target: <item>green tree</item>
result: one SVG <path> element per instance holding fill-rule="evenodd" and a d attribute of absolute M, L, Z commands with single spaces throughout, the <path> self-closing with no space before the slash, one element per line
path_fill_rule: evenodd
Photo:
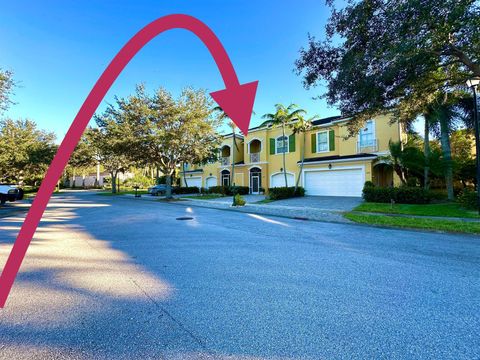
<path fill-rule="evenodd" d="M 38 129 L 36 123 L 30 120 L 17 120 L 5 119 L 0 122 L 0 182 L 10 182 L 21 183 L 25 182 L 29 184 L 36 185 L 42 178 L 52 160 L 57 148 L 54 142 L 55 138 L 54 134 Z"/>
<path fill-rule="evenodd" d="M 0 114 L 4 112 L 12 104 L 11 97 L 14 86 L 15 88 L 15 83 L 13 79 L 13 72 L 6 70 L 0 69 Z"/>
<path fill-rule="evenodd" d="M 216 130 L 219 124 L 218 119 L 211 116 L 212 102 L 205 90 L 195 90 L 191 88 L 184 88 L 177 99 L 164 89 L 158 89 L 154 95 L 150 96 L 141 89 L 137 89 L 136 95 L 131 96 L 127 103 L 131 107 L 132 111 L 126 114 L 127 122 L 133 125 L 138 131 L 138 135 L 133 138 L 130 144 L 132 159 L 137 162 L 156 165 L 166 177 L 167 190 L 166 194 L 167 198 L 171 198 L 171 191 L 172 179 L 178 167 L 183 163 L 195 164 L 204 162 L 214 157 L 220 140 Z"/>
<path fill-rule="evenodd" d="M 297 73 L 303 75 L 304 85 L 308 87 L 327 82 L 328 90 L 324 96 L 329 104 L 338 106 L 342 114 L 351 116 L 350 133 L 356 133 L 365 120 L 377 115 L 397 111 L 401 103 L 411 103 L 414 99 L 427 102 L 430 95 L 440 90 L 448 92 L 452 88 L 464 85 L 466 79 L 475 76 L 480 77 L 480 7 L 477 0 L 400 0 L 396 1 L 382 0 L 366 0 L 348 1 L 344 7 L 336 9 L 333 0 L 327 0 L 331 7 L 331 16 L 326 27 L 326 38 L 320 41 L 310 36 L 308 42 L 308 48 L 301 49 L 296 65 Z"/>
<path fill-rule="evenodd" d="M 262 118 L 272 121 L 272 125 L 280 125 L 282 128 L 282 137 L 286 143 L 284 143 L 284 148 L 288 149 L 288 140 L 286 137 L 286 126 L 294 121 L 298 120 L 298 117 L 303 115 L 306 113 L 305 110 L 301 109 L 295 104 L 291 104 L 287 107 L 281 104 L 275 104 L 275 113 L 269 113 L 265 114 Z M 283 159 L 283 170 L 285 182 L 285 187 L 288 187 L 287 173 L 286 168 L 286 151 L 283 151 L 282 155 Z"/>
<path fill-rule="evenodd" d="M 84 135 L 86 144 L 93 149 L 95 156 L 102 165 L 106 171 L 110 172 L 111 180 L 111 189 L 112 193 L 117 193 L 117 180 L 119 173 L 124 173 L 132 164 L 130 157 L 130 149 L 127 142 L 121 135 L 124 131 L 121 124 L 116 123 L 114 118 L 108 118 L 108 111 L 102 116 L 96 116 L 98 124 L 102 124 L 97 128 L 88 128 Z"/>
<path fill-rule="evenodd" d="M 76 170 L 80 170 L 82 172 L 83 180 L 82 187 L 85 187 L 85 174 L 88 169 L 97 164 L 97 159 L 94 145 L 90 144 L 86 136 L 82 136 L 81 140 L 77 145 L 69 160 L 68 165 L 72 168 L 73 178 L 73 182 L 70 187 L 75 187 Z"/>
<path fill-rule="evenodd" d="M 295 185 L 295 191 L 297 190 L 301 176 L 303 170 L 305 157 L 306 147 L 306 134 L 312 127 L 312 122 L 318 118 L 316 115 L 312 117 L 307 119 L 302 115 L 297 115 L 297 121 L 290 125 L 294 135 L 298 134 L 302 137 L 301 152 L 301 163 L 299 171 Z"/>

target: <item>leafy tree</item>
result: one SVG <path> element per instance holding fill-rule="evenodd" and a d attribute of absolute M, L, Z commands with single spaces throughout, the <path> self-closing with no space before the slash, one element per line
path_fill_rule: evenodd
<path fill-rule="evenodd" d="M 96 156 L 95 147 L 90 144 L 86 136 L 84 135 L 76 147 L 69 160 L 69 166 L 71 166 L 73 171 L 73 182 L 72 187 L 75 187 L 75 173 L 77 169 L 81 170 L 83 174 L 83 180 L 82 187 L 86 186 L 85 185 L 85 173 L 88 169 L 97 164 L 97 160 Z"/>
<path fill-rule="evenodd" d="M 287 143 L 287 149 L 288 147 L 288 140 L 286 140 L 286 135 L 285 131 L 287 125 L 297 120 L 299 116 L 306 114 L 305 110 L 301 109 L 295 104 L 291 104 L 287 107 L 281 104 L 275 104 L 275 113 L 269 113 L 265 114 L 262 118 L 272 121 L 272 125 L 281 125 L 282 129 L 282 137 Z M 284 151 L 282 155 L 283 159 L 283 169 L 285 181 L 285 187 L 288 187 L 288 184 L 286 168 L 286 152 Z"/>
<path fill-rule="evenodd" d="M 13 79 L 13 72 L 6 70 L 0 69 L 0 114 L 6 110 L 12 103 L 11 98 L 10 100 L 15 83 Z"/>
<path fill-rule="evenodd" d="M 103 114 L 104 117 L 97 116 L 98 124 L 102 124 L 97 128 L 88 128 L 84 135 L 85 141 L 93 150 L 98 161 L 103 165 L 104 169 L 110 173 L 111 177 L 111 189 L 112 193 L 117 193 L 117 178 L 119 173 L 123 173 L 132 163 L 130 157 L 128 144 L 121 135 L 124 129 L 112 118 L 108 118 L 107 112 Z"/>
<path fill-rule="evenodd" d="M 126 121 L 139 133 L 129 141 L 130 153 L 135 161 L 146 164 L 155 164 L 166 177 L 167 189 L 166 194 L 167 198 L 171 198 L 171 191 L 172 179 L 178 167 L 183 163 L 202 163 L 214 157 L 220 140 L 216 130 L 219 124 L 219 120 L 211 116 L 212 101 L 204 90 L 196 90 L 189 88 L 184 89 L 176 100 L 166 89 L 158 89 L 153 96 L 148 95 L 140 86 L 135 94 L 125 102 L 132 111 L 125 113 Z"/>
<path fill-rule="evenodd" d="M 331 15 L 326 28 L 326 37 L 322 42 L 309 35 L 308 48 L 301 49 L 296 65 L 297 73 L 303 75 L 304 84 L 308 87 L 326 81 L 329 89 L 324 96 L 330 105 L 337 105 L 344 115 L 352 116 L 349 130 L 353 133 L 362 126 L 363 121 L 375 115 L 398 111 L 401 103 L 429 102 L 430 95 L 440 90 L 445 91 L 458 86 L 463 86 L 467 78 L 480 75 L 480 7 L 477 0 L 400 0 L 396 1 L 382 0 L 368 0 L 348 1 L 346 7 L 336 9 L 333 0 L 327 0 L 331 7 Z"/>
<path fill-rule="evenodd" d="M 306 134 L 312 127 L 312 122 L 318 118 L 316 115 L 312 117 L 307 119 L 302 115 L 297 115 L 297 121 L 290 125 L 293 131 L 293 134 L 300 134 L 302 137 L 302 142 L 301 147 L 302 145 L 301 156 L 301 163 L 299 171 L 295 185 L 295 193 L 298 187 L 302 172 L 303 172 L 304 163 L 306 147 Z"/>
<path fill-rule="evenodd" d="M 51 162 L 58 146 L 54 145 L 55 137 L 53 133 L 49 133 L 38 129 L 36 124 L 30 120 L 15 120 L 7 119 L 0 121 L 0 182 L 11 182 L 20 183 L 25 182 L 34 185 L 43 178 L 48 166 Z"/>

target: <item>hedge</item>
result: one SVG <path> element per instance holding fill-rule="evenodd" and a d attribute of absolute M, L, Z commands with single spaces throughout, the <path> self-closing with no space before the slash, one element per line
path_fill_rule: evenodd
<path fill-rule="evenodd" d="M 425 204 L 429 203 L 433 196 L 427 191 L 419 187 L 414 187 L 402 186 L 397 188 L 393 187 L 381 187 L 365 186 L 363 189 L 363 197 L 366 202 L 391 203 L 392 198 L 396 203 L 411 204 Z"/>
<path fill-rule="evenodd" d="M 467 209 L 478 209 L 478 203 L 477 192 L 475 192 L 467 188 L 462 191 L 459 195 L 457 199 L 457 200 L 462 206 L 463 207 Z"/>
<path fill-rule="evenodd" d="M 249 187 L 247 186 L 223 187 L 225 186 L 211 186 L 207 191 L 208 193 L 215 194 L 229 195 L 230 196 L 234 194 L 238 194 L 243 195 L 248 195 L 250 191 Z"/>
<path fill-rule="evenodd" d="M 172 193 L 175 194 L 195 194 L 200 192 L 199 188 L 197 187 L 173 187 L 172 189 Z"/>
<path fill-rule="evenodd" d="M 268 195 L 271 200 L 277 200 L 290 198 L 295 197 L 301 197 L 305 195 L 305 191 L 303 187 L 298 187 L 296 191 L 295 192 L 295 187 L 277 187 L 273 188 L 269 188 L 268 191 Z"/>

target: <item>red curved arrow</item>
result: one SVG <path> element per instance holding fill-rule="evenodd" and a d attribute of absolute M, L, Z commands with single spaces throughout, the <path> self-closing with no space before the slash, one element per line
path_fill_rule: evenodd
<path fill-rule="evenodd" d="M 187 15 L 178 14 L 162 17 L 152 22 L 139 31 L 118 53 L 100 77 L 83 104 L 75 118 L 59 148 L 49 168 L 32 205 L 22 226 L 0 277 L 0 308 L 3 308 L 27 250 L 53 191 L 60 176 L 91 118 L 110 87 L 129 62 L 145 44 L 164 31 L 175 28 L 182 28 L 190 31 L 197 35 L 206 45 L 214 59 L 221 73 L 226 89 L 211 93 L 212 97 L 245 134 L 247 134 L 253 107 L 258 81 L 240 85 L 234 68 L 222 44 L 210 28 L 196 18 Z"/>

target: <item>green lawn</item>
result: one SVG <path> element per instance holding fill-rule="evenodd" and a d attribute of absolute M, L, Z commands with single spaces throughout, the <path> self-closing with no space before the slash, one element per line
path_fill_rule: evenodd
<path fill-rule="evenodd" d="M 275 202 L 275 200 L 269 199 L 265 199 L 261 200 L 253 203 L 256 204 L 267 204 L 273 202 Z"/>
<path fill-rule="evenodd" d="M 393 207 L 387 203 L 362 203 L 353 210 L 356 211 L 371 212 L 380 213 L 397 214 L 429 216 L 454 217 L 475 218 L 480 218 L 477 212 L 468 210 L 461 208 L 459 204 L 455 203 L 444 203 L 420 205 L 404 204 L 394 204 Z"/>
<path fill-rule="evenodd" d="M 181 198 L 194 199 L 209 200 L 214 199 L 221 198 L 225 196 L 218 194 L 203 194 L 205 195 L 191 196 L 185 196 Z"/>
<path fill-rule="evenodd" d="M 439 219 L 419 218 L 398 217 L 383 215 L 371 215 L 352 213 L 348 213 L 343 216 L 348 219 L 355 222 L 360 223 L 374 225 L 389 226 L 401 228 L 411 228 L 428 230 L 432 230 L 452 232 L 456 232 L 476 234 L 480 234 L 480 222 L 451 221 Z"/>

